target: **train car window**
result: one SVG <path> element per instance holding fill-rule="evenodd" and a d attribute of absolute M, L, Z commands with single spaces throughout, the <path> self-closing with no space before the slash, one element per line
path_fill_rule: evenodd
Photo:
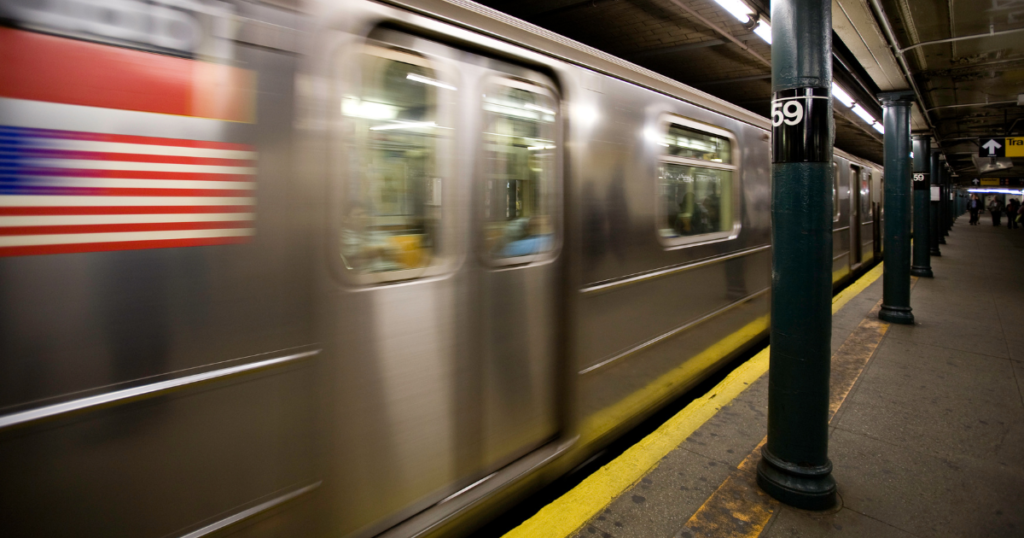
<path fill-rule="evenodd" d="M 493 261 L 499 264 L 526 262 L 552 249 L 554 232 L 551 212 L 552 208 L 556 155 L 555 131 L 557 115 L 557 103 L 551 93 L 534 84 L 512 79 L 497 79 L 490 84 L 483 97 L 483 106 L 487 117 L 484 138 L 486 177 L 484 208 L 484 250 Z"/>
<path fill-rule="evenodd" d="M 705 133 L 689 128 L 674 124 L 670 124 L 665 140 L 667 147 L 667 154 L 671 156 L 727 164 L 732 163 L 731 141 L 727 138 Z"/>
<path fill-rule="evenodd" d="M 361 59 L 359 94 L 342 97 L 341 110 L 352 137 L 352 168 L 345 188 L 341 218 L 340 255 L 346 267 L 357 274 L 378 276 L 374 281 L 418 277 L 436 258 L 440 233 L 441 179 L 436 176 L 437 143 L 444 127 L 438 125 L 437 92 L 457 89 L 439 80 L 439 75 L 426 59 L 416 54 L 367 45 Z"/>
<path fill-rule="evenodd" d="M 738 215 L 736 211 L 738 191 L 735 182 L 737 178 L 735 138 L 728 132 L 707 126 L 690 125 L 677 118 L 669 118 L 665 138 L 659 144 L 664 148 L 658 172 L 659 193 L 659 235 L 664 243 L 675 245 L 735 237 L 739 229 Z"/>
<path fill-rule="evenodd" d="M 838 187 L 839 183 L 839 179 L 838 162 L 833 161 L 833 209 L 833 221 L 838 223 L 840 216 L 839 191 Z"/>
<path fill-rule="evenodd" d="M 871 191 L 870 180 L 871 176 L 869 171 L 864 170 L 860 172 L 861 190 L 861 219 L 863 223 L 871 222 L 872 218 L 871 211 Z"/>

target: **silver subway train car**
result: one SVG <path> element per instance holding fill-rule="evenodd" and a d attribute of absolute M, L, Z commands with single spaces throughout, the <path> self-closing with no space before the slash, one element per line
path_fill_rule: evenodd
<path fill-rule="evenodd" d="M 40 3 L 0 0 L 0 145 L 0 534 L 7 536 L 418 536 L 465 533 L 497 511 L 580 464 L 611 440 L 759 339 L 767 329 L 771 281 L 769 120 L 621 60 L 464 0 L 364 1 L 68 0 Z M 836 152 L 834 279 L 838 283 L 880 255 L 880 167 Z"/>

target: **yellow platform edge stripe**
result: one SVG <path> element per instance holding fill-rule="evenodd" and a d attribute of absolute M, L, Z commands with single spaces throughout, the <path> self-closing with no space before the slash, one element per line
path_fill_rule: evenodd
<path fill-rule="evenodd" d="M 876 281 L 883 273 L 883 263 L 878 264 L 852 284 L 835 295 L 832 301 L 832 314 L 834 315 L 851 300 Z"/>
<path fill-rule="evenodd" d="M 766 348 L 738 367 L 705 395 L 695 400 L 653 432 L 612 461 L 592 474 L 571 490 L 543 508 L 536 514 L 506 534 L 502 538 L 554 538 L 567 537 L 595 516 L 623 492 L 653 470 L 661 460 L 684 441 L 725 406 L 768 371 L 770 346 Z M 881 276 L 883 265 L 879 264 L 833 298 L 832 309 L 833 315 Z M 763 316 L 737 332 L 736 336 L 748 334 L 767 320 Z"/>

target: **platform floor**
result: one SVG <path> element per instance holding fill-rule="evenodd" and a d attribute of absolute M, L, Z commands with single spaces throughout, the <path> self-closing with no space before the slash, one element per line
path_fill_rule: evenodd
<path fill-rule="evenodd" d="M 835 536 L 908 537 L 1024 537 L 1024 231 L 993 227 L 987 218 L 973 228 L 961 217 L 941 248 L 942 256 L 931 258 L 935 277 L 916 279 L 912 293 L 914 326 L 889 325 L 876 319 L 882 293 L 882 278 L 877 278 L 833 315 L 833 375 L 830 453 L 841 499 L 838 508 L 818 514 L 783 506 L 761 493 L 754 483 L 754 469 L 766 431 L 767 375 L 756 374 L 742 391 L 658 461 L 584 520 L 561 527 L 576 529 L 568 535 L 590 538 L 729 536 L 801 537 Z M 509 535 L 566 535 L 550 531 L 573 510 L 556 502 Z M 616 460 L 601 471 L 618 472 L 638 464 Z M 643 442 L 655 445 L 664 427 Z M 608 479 L 590 477 L 580 487 L 600 491 L 587 481 Z M 579 497 L 563 504 L 580 505 Z"/>

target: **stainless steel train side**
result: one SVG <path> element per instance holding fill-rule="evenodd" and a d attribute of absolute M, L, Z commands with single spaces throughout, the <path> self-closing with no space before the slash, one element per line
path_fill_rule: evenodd
<path fill-rule="evenodd" d="M 388 3 L 348 0 L 272 5 L 237 1 L 236 64 L 256 73 L 256 123 L 242 123 L 0 98 L 0 124 L 248 144 L 257 152 L 255 234 L 246 244 L 0 258 L 0 533 L 19 536 L 107 535 L 146 536 L 418 536 L 463 533 L 495 511 L 576 466 L 624 430 L 740 352 L 767 331 L 771 281 L 769 121 L 620 60 L 469 2 L 433 0 Z M 834 226 L 835 282 L 879 254 L 872 240 L 881 179 L 876 165 L 836 152 L 839 209 Z"/>
<path fill-rule="evenodd" d="M 836 150 L 833 158 L 834 186 L 836 194 L 834 200 L 833 247 L 833 284 L 838 286 L 861 272 L 863 267 L 879 260 L 882 254 L 881 235 L 884 212 L 882 193 L 883 170 L 876 164 L 850 155 L 840 150 Z"/>

